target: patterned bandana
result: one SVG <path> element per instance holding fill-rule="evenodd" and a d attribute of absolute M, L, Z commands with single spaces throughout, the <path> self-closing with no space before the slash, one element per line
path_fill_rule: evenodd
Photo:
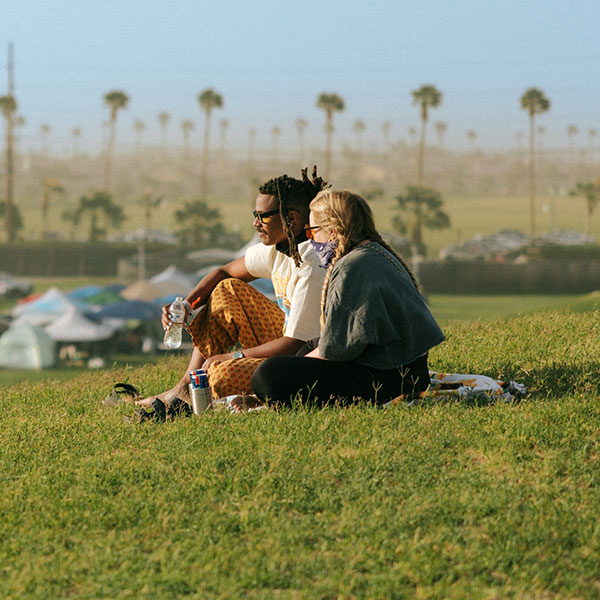
<path fill-rule="evenodd" d="M 319 258 L 322 268 L 328 268 L 330 264 L 338 244 L 337 241 L 317 242 L 311 239 L 310 241 L 314 250 Z"/>

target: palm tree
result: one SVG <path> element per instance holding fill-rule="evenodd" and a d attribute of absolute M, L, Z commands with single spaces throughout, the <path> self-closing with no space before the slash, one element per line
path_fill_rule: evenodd
<path fill-rule="evenodd" d="M 570 154 L 573 154 L 574 148 L 574 139 L 578 132 L 579 131 L 577 126 L 573 124 L 569 124 L 567 128 L 567 133 L 569 141 L 569 150 Z"/>
<path fill-rule="evenodd" d="M 42 123 L 40 126 L 41 150 L 43 155 L 47 158 L 49 154 L 49 137 L 51 130 L 50 125 L 46 123 Z"/>
<path fill-rule="evenodd" d="M 272 141 L 271 150 L 271 162 L 273 165 L 277 162 L 278 152 L 278 145 L 279 137 L 281 133 L 281 129 L 277 126 L 274 126 L 271 130 Z"/>
<path fill-rule="evenodd" d="M 529 88 L 523 95 L 520 100 L 521 106 L 529 115 L 529 141 L 529 186 L 530 208 L 530 236 L 532 242 L 535 237 L 535 115 L 541 113 L 548 111 L 550 107 L 550 101 L 546 98 L 541 90 L 534 88 Z"/>
<path fill-rule="evenodd" d="M 410 127 L 408 130 L 409 137 L 409 141 L 411 146 L 414 146 L 416 142 L 417 133 L 417 129 L 414 127 Z"/>
<path fill-rule="evenodd" d="M 104 178 L 104 191 L 108 194 L 110 183 L 112 163 L 116 134 L 116 127 L 117 117 L 119 110 L 126 108 L 129 98 L 124 92 L 118 90 L 114 90 L 104 94 L 104 102 L 108 107 L 110 112 L 109 125 L 109 135 L 106 146 Z"/>
<path fill-rule="evenodd" d="M 81 138 L 82 132 L 80 127 L 77 126 L 72 128 L 71 132 L 72 140 L 72 154 L 73 158 L 79 155 L 79 142 Z"/>
<path fill-rule="evenodd" d="M 325 129 L 326 137 L 325 160 L 325 168 L 324 172 L 326 177 L 330 173 L 332 150 L 332 142 L 334 129 L 333 122 L 333 117 L 334 113 L 343 111 L 345 107 L 344 101 L 341 97 L 334 93 L 321 93 L 317 99 L 316 106 L 325 112 L 326 120 Z"/>
<path fill-rule="evenodd" d="M 394 218 L 393 223 L 395 229 L 401 233 L 408 232 L 414 255 L 419 254 L 424 254 L 425 248 L 423 241 L 423 228 L 432 229 L 441 229 L 450 227 L 450 218 L 442 209 L 443 203 L 440 193 L 430 188 L 408 185 L 404 194 L 396 195 L 397 209 L 402 213 Z"/>
<path fill-rule="evenodd" d="M 474 149 L 474 144 L 477 138 L 477 133 L 473 130 L 468 130 L 466 133 L 467 138 L 469 143 L 469 149 L 472 153 Z"/>
<path fill-rule="evenodd" d="M 212 242 L 215 236 L 223 230 L 220 213 L 218 209 L 211 208 L 207 203 L 201 200 L 193 200 L 185 203 L 181 209 L 177 209 L 174 214 L 176 222 L 180 225 L 179 233 L 188 245 L 196 247 Z"/>
<path fill-rule="evenodd" d="M 584 236 L 588 238 L 591 226 L 592 217 L 597 204 L 600 202 L 600 178 L 598 181 L 586 183 L 577 183 L 575 189 L 571 190 L 570 194 L 574 196 L 580 196 L 584 197 L 585 201 L 586 217 L 584 229 Z"/>
<path fill-rule="evenodd" d="M 12 228 L 14 240 L 17 236 L 17 232 L 23 229 L 23 221 L 18 206 L 13 205 L 12 210 Z M 0 200 L 0 219 L 4 219 L 4 227 L 8 232 L 7 213 L 7 204 L 5 200 Z"/>
<path fill-rule="evenodd" d="M 189 158 L 190 150 L 190 136 L 191 132 L 194 128 L 194 124 L 191 120 L 187 119 L 181 122 L 181 126 L 183 135 L 183 153 L 185 161 L 187 162 Z"/>
<path fill-rule="evenodd" d="M 167 128 L 170 118 L 169 113 L 162 111 L 158 115 L 159 124 L 161 128 L 162 134 L 162 140 L 163 154 L 165 157 L 168 153 Z"/>
<path fill-rule="evenodd" d="M 62 193 L 65 191 L 62 185 L 54 178 L 48 178 L 43 183 L 43 191 L 41 208 L 42 226 L 42 230 L 41 235 L 42 239 L 46 239 L 48 236 L 48 213 L 50 198 L 52 193 Z"/>
<path fill-rule="evenodd" d="M 151 229 L 153 212 L 160 204 L 164 198 L 161 196 L 152 197 L 151 193 L 150 188 L 147 188 L 144 194 L 141 198 L 137 203 L 142 207 L 144 214 L 144 228 L 147 233 Z"/>
<path fill-rule="evenodd" d="M 226 160 L 227 148 L 226 149 L 227 143 L 227 131 L 230 127 L 230 123 L 228 119 L 224 119 L 220 121 L 220 147 L 219 152 L 222 164 L 224 164 Z"/>
<path fill-rule="evenodd" d="M 381 124 L 381 128 L 383 136 L 383 148 L 385 154 L 387 152 L 390 144 L 390 135 L 392 124 L 388 119 Z"/>
<path fill-rule="evenodd" d="M 162 200 L 162 197 L 152 197 L 149 186 L 141 198 L 135 203 L 139 204 L 143 208 L 144 214 L 144 225 L 143 234 L 140 236 L 138 250 L 138 280 L 142 281 L 146 279 L 146 241 L 151 228 L 152 218 L 152 214 L 155 208 L 159 206 Z"/>
<path fill-rule="evenodd" d="M 140 154 L 142 145 L 142 139 L 143 133 L 146 127 L 145 122 L 139 119 L 136 119 L 133 124 L 133 128 L 135 132 L 135 152 L 138 158 Z"/>
<path fill-rule="evenodd" d="M 537 132 L 538 136 L 537 139 L 538 157 L 542 158 L 543 152 L 543 147 L 542 140 L 546 132 L 546 130 L 544 126 L 541 125 L 537 127 Z"/>
<path fill-rule="evenodd" d="M 91 197 L 81 196 L 77 207 L 72 211 L 68 211 L 63 217 L 70 218 L 77 227 L 81 221 L 82 217 L 89 214 L 90 226 L 88 240 L 91 242 L 95 242 L 105 237 L 108 227 L 119 228 L 125 217 L 122 208 L 118 205 L 114 203 L 111 195 L 104 191 L 100 191 L 94 193 Z M 105 228 L 100 227 L 100 221 L 105 221 Z"/>
<path fill-rule="evenodd" d="M 366 128 L 365 123 L 361 120 L 356 120 L 353 125 L 353 131 L 356 136 L 356 151 L 359 156 L 362 154 L 363 146 L 363 134 Z"/>
<path fill-rule="evenodd" d="M 14 124 L 15 128 L 23 129 L 27 123 L 26 118 L 22 115 L 17 115 L 14 119 Z M 19 136 L 13 136 L 13 155 L 18 154 L 18 144 L 20 140 Z"/>
<path fill-rule="evenodd" d="M 444 143 L 444 136 L 447 130 L 447 124 L 441 121 L 437 121 L 434 126 L 438 139 L 438 145 L 440 149 L 443 149 Z"/>
<path fill-rule="evenodd" d="M 299 153 L 300 163 L 303 164 L 305 156 L 305 143 L 304 136 L 305 130 L 308 125 L 308 123 L 305 119 L 301 118 L 297 118 L 295 122 L 295 126 L 298 136 Z"/>
<path fill-rule="evenodd" d="M 589 128 L 588 131 L 589 155 L 589 161 L 593 164 L 595 157 L 595 141 L 597 137 L 597 130 L 594 128 Z"/>
<path fill-rule="evenodd" d="M 248 171 L 251 178 L 254 174 L 255 160 L 256 148 L 256 143 L 257 131 L 255 128 L 251 128 L 248 133 Z"/>
<path fill-rule="evenodd" d="M 203 150 L 201 168 L 201 194 L 204 199 L 207 193 L 207 185 L 209 158 L 210 130 L 210 119 L 213 109 L 223 107 L 223 99 L 220 94 L 209 88 L 205 90 L 198 95 L 198 101 L 202 110 L 204 111 L 205 115 Z"/>
<path fill-rule="evenodd" d="M 443 94 L 432 85 L 424 85 L 412 92 L 413 100 L 413 104 L 420 106 L 421 128 L 417 165 L 417 182 L 420 186 L 423 180 L 423 169 L 425 146 L 426 129 L 429 113 L 429 109 L 438 107 L 441 103 Z"/>
<path fill-rule="evenodd" d="M 17 102 L 13 95 L 0 96 L 0 109 L 6 121 L 6 141 L 5 145 L 6 159 L 6 187 L 5 210 L 5 219 L 7 242 L 9 245 L 13 243 L 16 235 L 16 225 L 14 199 L 14 172 L 13 149 L 13 132 L 14 118 L 17 108 Z"/>

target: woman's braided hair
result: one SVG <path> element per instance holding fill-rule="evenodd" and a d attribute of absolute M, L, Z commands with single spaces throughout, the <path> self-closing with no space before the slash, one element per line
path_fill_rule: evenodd
<path fill-rule="evenodd" d="M 289 177 L 285 174 L 263 183 L 259 188 L 259 193 L 267 195 L 273 195 L 277 200 L 282 221 L 287 240 L 287 253 L 294 259 L 296 266 L 300 266 L 301 260 L 298 248 L 298 244 L 289 220 L 289 208 L 297 209 L 308 221 L 309 204 L 317 195 L 320 191 L 326 188 L 327 183 L 317 175 L 317 167 L 315 164 L 312 171 L 312 179 L 308 179 L 308 167 L 301 170 L 302 180 Z"/>
<path fill-rule="evenodd" d="M 362 242 L 366 240 L 376 242 L 397 258 L 407 272 L 416 288 L 420 289 L 417 280 L 405 260 L 384 241 L 375 226 L 371 210 L 367 202 L 361 197 L 349 191 L 336 191 L 328 189 L 319 193 L 310 204 L 310 209 L 315 217 L 316 223 L 327 231 L 333 233 L 332 238 L 339 242 L 326 276 L 322 292 L 321 305 L 321 326 L 324 326 L 327 293 L 333 265 L 341 258 Z"/>

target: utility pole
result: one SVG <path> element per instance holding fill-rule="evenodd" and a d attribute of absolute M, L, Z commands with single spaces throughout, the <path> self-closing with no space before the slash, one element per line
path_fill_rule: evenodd
<path fill-rule="evenodd" d="M 16 111 L 16 104 L 14 98 L 13 56 L 13 43 L 8 43 L 8 98 L 12 100 L 14 106 L 8 106 L 5 114 L 6 120 L 6 203 L 6 220 L 7 242 L 10 246 L 14 241 L 15 236 L 14 217 L 14 176 L 13 153 L 13 145 L 14 137 L 13 133 L 14 121 L 14 115 Z"/>

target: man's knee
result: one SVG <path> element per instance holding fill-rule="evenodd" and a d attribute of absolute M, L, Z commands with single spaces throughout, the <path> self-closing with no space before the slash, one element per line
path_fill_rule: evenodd
<path fill-rule="evenodd" d="M 232 278 L 227 278 L 219 282 L 213 291 L 211 295 L 219 292 L 229 294 L 235 294 L 243 289 L 247 289 L 250 285 L 240 279 L 231 277 Z"/>

